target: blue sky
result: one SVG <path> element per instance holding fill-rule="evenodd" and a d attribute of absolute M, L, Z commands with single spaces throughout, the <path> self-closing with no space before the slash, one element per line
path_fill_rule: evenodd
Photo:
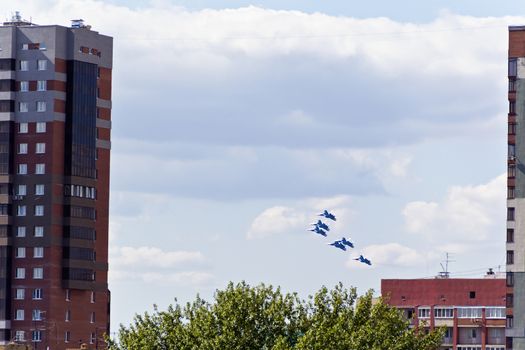
<path fill-rule="evenodd" d="M 450 267 L 454 277 L 480 277 L 490 267 L 504 270 L 507 25 L 525 23 L 523 9 L 518 2 L 464 1 L 345 2 L 341 1 L 119 1 L 35 0 L 3 7 L 18 9 L 38 23 L 68 24 L 68 19 L 81 17 L 96 30 L 115 37 L 114 63 L 110 251 L 110 280 L 113 329 L 156 304 L 163 308 L 175 299 L 189 301 L 198 293 L 207 298 L 229 281 L 266 282 L 306 296 L 324 285 L 332 286 L 340 280 L 363 291 L 379 288 L 380 278 L 416 278 L 436 275 L 447 251 L 455 260 Z M 339 217 L 326 240 L 305 230 L 318 213 L 327 207 Z M 356 250 L 344 253 L 326 245 L 342 236 L 354 239 Z M 351 259 L 362 252 L 375 263 L 370 269 Z"/>
<path fill-rule="evenodd" d="M 387 17 L 398 21 L 423 22 L 433 20 L 441 11 L 446 10 L 459 14 L 475 16 L 494 16 L 519 15 L 525 13 L 522 4 L 514 0 L 504 0 L 497 3 L 491 0 L 463 0 L 459 1 L 449 0 L 430 0 L 424 1 L 408 0 L 390 1 L 384 0 L 358 1 L 352 0 L 348 1 L 332 0 L 323 1 L 307 0 L 270 0 L 260 1 L 238 0 L 186 0 L 184 1 L 167 1 L 169 3 L 184 7 L 191 10 L 237 8 L 253 5 L 265 8 L 284 10 L 297 10 L 308 13 L 319 12 L 335 16 L 349 16 L 358 18 L 381 17 Z M 148 7 L 151 2 L 142 0 L 129 1 L 125 0 L 111 0 L 110 3 L 136 8 Z"/>

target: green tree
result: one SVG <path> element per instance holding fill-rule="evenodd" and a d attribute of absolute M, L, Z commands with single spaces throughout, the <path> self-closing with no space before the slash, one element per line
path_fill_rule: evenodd
<path fill-rule="evenodd" d="M 282 293 L 280 289 L 262 284 L 254 288 L 243 282 L 237 284 L 229 283 L 225 290 L 217 291 L 212 304 L 198 297 L 192 302 L 182 306 L 176 303 L 163 312 L 155 308 L 152 314 L 137 315 L 129 327 L 121 325 L 117 340 L 109 340 L 109 347 L 113 350 L 296 350 L 432 350 L 439 348 L 444 331 L 417 332 L 409 327 L 409 322 L 402 317 L 399 311 L 385 304 L 381 299 L 373 301 L 371 291 L 358 298 L 355 288 L 348 289 L 339 284 L 331 290 L 324 287 L 306 300 L 302 300 L 294 293 Z"/>

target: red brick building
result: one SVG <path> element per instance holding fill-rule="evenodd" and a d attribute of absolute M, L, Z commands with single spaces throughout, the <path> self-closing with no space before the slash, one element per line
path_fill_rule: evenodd
<path fill-rule="evenodd" d="M 103 346 L 102 335 L 109 330 L 110 295 L 107 284 L 108 262 L 109 183 L 111 106 L 112 38 L 98 33 L 78 20 L 70 27 L 51 25 L 37 25 L 24 21 L 18 14 L 0 28 L 0 346 L 11 341 L 32 345 L 34 349 L 63 350 L 84 343 L 99 349 Z"/>
<path fill-rule="evenodd" d="M 506 286 L 504 278 L 496 278 L 496 275 L 492 274 L 485 278 L 471 279 L 438 278 L 432 279 L 385 279 L 381 281 L 381 293 L 387 303 L 403 311 L 406 317 L 411 320 L 413 326 L 433 329 L 435 327 L 446 327 L 446 332 L 441 349 L 454 350 L 505 350 L 505 328 Z"/>

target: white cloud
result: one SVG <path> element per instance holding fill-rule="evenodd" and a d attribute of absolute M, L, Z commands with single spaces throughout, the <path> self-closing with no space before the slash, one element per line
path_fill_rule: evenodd
<path fill-rule="evenodd" d="M 454 186 L 449 189 L 444 199 L 440 202 L 413 201 L 407 204 L 403 211 L 406 227 L 409 232 L 423 235 L 435 242 L 443 243 L 452 241 L 476 241 L 485 240 L 501 231 L 500 224 L 504 223 L 505 207 L 506 173 L 492 180 L 486 184 L 474 186 Z"/>
<path fill-rule="evenodd" d="M 412 157 L 408 156 L 404 156 L 399 158 L 393 159 L 392 160 L 389 166 L 390 173 L 394 176 L 399 177 L 406 177 L 408 172 L 408 168 L 412 161 Z"/>
<path fill-rule="evenodd" d="M 202 253 L 197 251 L 164 251 L 158 248 L 152 247 L 113 247 L 112 249 L 111 264 L 117 268 L 123 268 L 132 269 L 136 268 L 140 269 L 145 268 L 162 268 L 167 269 L 180 268 L 192 264 L 199 264 L 204 263 L 205 259 Z"/>
<path fill-rule="evenodd" d="M 147 56 L 181 65 L 190 65 L 199 70 L 207 67 L 202 62 L 234 69 L 235 65 L 227 58 L 242 54 L 260 57 L 275 55 L 314 54 L 327 59 L 362 56 L 382 70 L 391 74 L 400 74 L 397 69 L 401 66 L 408 70 L 417 69 L 434 74 L 452 70 L 464 73 L 479 72 L 485 64 L 481 64 L 484 54 L 492 55 L 494 49 L 504 49 L 506 44 L 501 39 L 497 48 L 485 43 L 506 30 L 508 22 L 524 22 L 520 17 L 498 18 L 476 18 L 443 12 L 438 19 L 430 23 L 419 24 L 398 22 L 385 18 L 373 18 L 361 19 L 317 13 L 308 14 L 304 12 L 266 9 L 254 6 L 235 9 L 189 11 L 180 7 L 156 2 L 144 7 L 133 9 L 91 0 L 59 0 L 50 5 L 48 1 L 37 1 L 19 6 L 24 13 L 38 13 L 35 21 L 63 23 L 65 15 L 75 19 L 80 12 L 96 28 L 120 37 L 119 44 L 142 58 Z M 421 37 L 425 38 L 423 51 Z"/>
<path fill-rule="evenodd" d="M 252 223 L 247 235 L 248 239 L 262 238 L 277 234 L 288 232 L 307 225 L 307 218 L 305 214 L 299 212 L 292 208 L 281 206 L 276 206 L 267 209 L 257 216 Z"/>
<path fill-rule="evenodd" d="M 303 231 L 319 219 L 326 221 L 334 231 L 342 230 L 355 213 L 350 207 L 352 199 L 348 196 L 341 195 L 339 196 L 329 197 L 309 198 L 297 203 L 294 207 L 282 206 L 275 206 L 266 209 L 254 219 L 247 234 L 248 239 L 264 238 L 275 235 L 295 232 L 299 230 Z M 336 216 L 337 221 L 323 220 L 319 215 L 324 209 L 328 210 Z"/>
<path fill-rule="evenodd" d="M 210 273 L 197 271 L 184 271 L 186 272 L 172 273 L 160 273 L 156 272 L 140 274 L 140 278 L 145 282 L 150 283 L 150 282 L 155 283 L 170 284 L 172 283 L 186 285 L 196 285 L 201 286 L 210 284 L 214 280 L 214 276 Z"/>
<path fill-rule="evenodd" d="M 370 260 L 373 263 L 371 267 L 354 260 L 354 257 L 349 258 L 346 263 L 346 267 L 351 269 L 362 268 L 389 267 L 393 267 L 397 268 L 402 267 L 408 267 L 415 268 L 431 261 L 438 261 L 440 254 L 440 252 L 432 250 L 433 251 L 427 251 L 424 254 L 417 250 L 397 243 L 388 243 L 384 244 L 370 245 L 363 248 L 359 253 Z"/>
<path fill-rule="evenodd" d="M 207 272 L 197 271 L 186 271 L 173 273 L 168 271 L 158 272 L 136 272 L 112 269 L 109 273 L 110 282 L 127 281 L 140 281 L 146 283 L 160 285 L 170 285 L 193 286 L 203 286 L 212 284 L 214 282 L 215 278 L 213 274 Z"/>
<path fill-rule="evenodd" d="M 118 247 L 112 246 L 110 252 L 110 262 L 111 268 L 109 274 L 109 278 L 111 282 L 136 280 L 146 283 L 163 284 L 167 285 L 172 284 L 186 286 L 197 286 L 208 285 L 214 280 L 214 276 L 209 272 L 202 270 L 193 269 L 198 266 L 202 266 L 206 260 L 203 254 L 197 251 L 165 251 L 159 248 L 153 247 Z M 172 270 L 180 270 L 175 272 Z"/>

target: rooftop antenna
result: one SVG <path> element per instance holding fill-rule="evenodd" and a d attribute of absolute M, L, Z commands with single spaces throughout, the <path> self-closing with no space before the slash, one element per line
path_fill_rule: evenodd
<path fill-rule="evenodd" d="M 450 253 L 446 252 L 446 258 L 444 262 L 445 264 L 444 266 L 443 263 L 440 263 L 441 267 L 442 267 L 442 271 L 438 273 L 438 278 L 442 278 L 447 279 L 445 278 L 450 278 L 450 273 L 448 269 L 450 261 L 451 262 L 456 262 L 453 260 L 451 260 L 451 256 L 452 257 Z"/>

